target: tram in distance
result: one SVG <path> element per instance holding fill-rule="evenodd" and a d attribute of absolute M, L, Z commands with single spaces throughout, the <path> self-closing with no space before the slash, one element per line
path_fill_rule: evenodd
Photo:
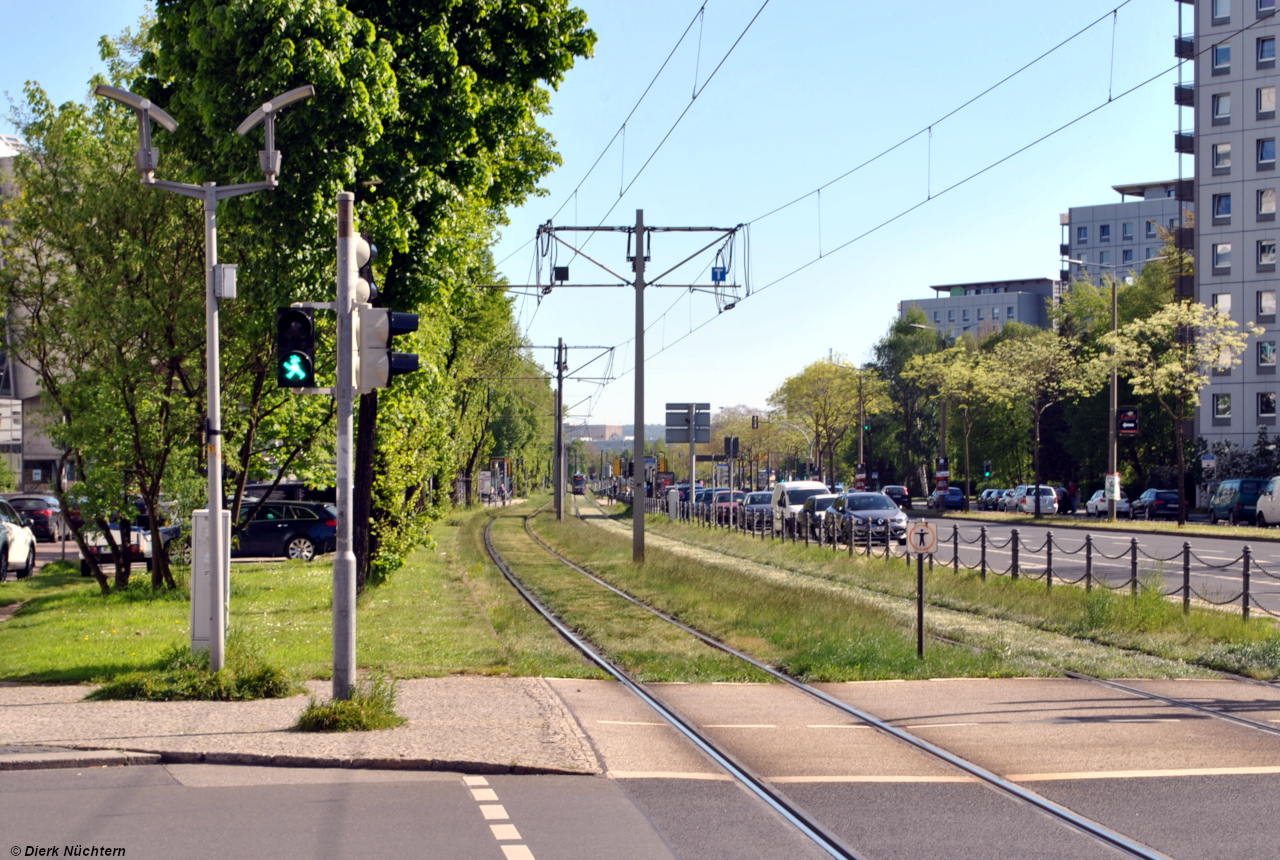
<path fill-rule="evenodd" d="M 578 495 L 584 494 L 585 490 L 585 485 L 586 479 L 584 475 L 579 473 L 573 476 L 572 487 L 572 493 Z"/>

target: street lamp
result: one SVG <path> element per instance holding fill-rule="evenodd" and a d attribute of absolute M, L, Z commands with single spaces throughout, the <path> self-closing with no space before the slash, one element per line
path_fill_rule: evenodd
<path fill-rule="evenodd" d="M 1112 354 L 1113 359 L 1110 388 L 1109 409 L 1108 478 L 1108 482 L 1114 482 L 1114 490 L 1107 488 L 1108 519 L 1114 522 L 1119 494 L 1117 421 L 1118 403 L 1118 373 L 1115 338 L 1118 331 L 1117 283 L 1114 275 L 1110 282 L 1111 304 Z M 1066 262 L 1079 266 L 1087 274 L 1088 262 L 1068 258 Z M 1098 268 L 1117 269 L 1120 265 L 1097 263 Z M 1168 256 L 1149 257 L 1144 263 L 1166 260 Z"/>
<path fill-rule="evenodd" d="M 208 647 L 212 672 L 224 668 L 226 584 L 223 578 L 229 568 L 229 550 L 222 531 L 223 503 L 220 401 L 219 300 L 235 298 L 235 265 L 218 265 L 216 212 L 219 200 L 277 187 L 282 154 L 275 149 L 274 128 L 275 114 L 282 108 L 314 95 L 315 89 L 310 85 L 295 88 L 261 105 L 246 118 L 235 131 L 242 137 L 260 123 L 265 123 L 265 150 L 258 153 L 264 181 L 220 187 L 212 182 L 196 185 L 158 180 L 153 176 L 158 164 L 159 150 L 151 145 L 151 124 L 153 120 L 172 134 L 179 123 L 149 100 L 119 88 L 98 84 L 93 94 L 118 102 L 134 110 L 139 123 L 139 144 L 134 163 L 143 185 L 204 201 L 206 252 L 206 339 L 207 411 L 205 434 L 208 480 L 207 560 L 210 583 L 209 594 L 211 618 Z M 192 646 L 195 651 L 195 602 L 193 594 Z M 193 546 L 193 569 L 201 548 Z"/>

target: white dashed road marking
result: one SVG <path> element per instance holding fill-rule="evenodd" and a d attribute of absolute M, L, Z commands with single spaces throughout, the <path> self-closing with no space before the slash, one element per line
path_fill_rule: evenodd
<path fill-rule="evenodd" d="M 488 787 L 487 779 L 482 776 L 463 776 L 463 784 L 469 788 L 475 801 L 498 801 L 496 791 Z M 510 823 L 489 824 L 493 837 L 500 842 L 520 841 L 522 839 L 515 825 Z M 533 854 L 526 845 L 505 844 L 501 846 L 505 860 L 535 860 Z M 497 803 L 484 803 L 478 806 L 485 821 L 503 821 L 509 818 L 504 806 Z"/>

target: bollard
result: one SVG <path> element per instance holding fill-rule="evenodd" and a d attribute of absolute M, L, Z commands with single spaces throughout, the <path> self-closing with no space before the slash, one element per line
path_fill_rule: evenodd
<path fill-rule="evenodd" d="M 1138 565 L 1138 544 L 1136 538 L 1131 538 L 1130 555 L 1130 565 L 1131 571 L 1130 586 L 1131 596 L 1136 596 L 1138 583 L 1137 571 Z"/>
<path fill-rule="evenodd" d="M 982 581 L 986 581 L 987 568 L 986 549 L 986 526 L 980 527 L 980 577 Z"/>
<path fill-rule="evenodd" d="M 1250 609 L 1249 605 L 1250 593 L 1250 572 L 1251 550 L 1249 546 L 1245 545 L 1242 550 L 1243 563 L 1242 578 L 1242 620 L 1246 622 L 1249 620 Z"/>
<path fill-rule="evenodd" d="M 1019 569 L 1018 565 L 1019 555 L 1019 531 L 1015 527 L 1011 532 L 1010 544 L 1012 560 L 1011 565 L 1011 578 L 1016 581 L 1019 577 Z"/>
<path fill-rule="evenodd" d="M 952 545 L 953 553 L 953 573 L 959 574 L 959 548 L 958 525 L 953 525 Z"/>
<path fill-rule="evenodd" d="M 1191 549 L 1189 543 L 1184 541 L 1183 548 L 1183 609 L 1184 615 L 1189 614 L 1191 589 L 1190 586 L 1190 577 Z"/>
<path fill-rule="evenodd" d="M 1052 531 L 1046 531 L 1046 551 L 1047 555 L 1046 578 L 1046 590 L 1050 592 L 1052 583 L 1053 545 Z"/>
<path fill-rule="evenodd" d="M 1092 588 L 1092 554 L 1093 548 L 1091 535 L 1086 535 L 1085 540 L 1085 556 L 1086 566 L 1085 575 L 1086 593 L 1091 592 Z"/>

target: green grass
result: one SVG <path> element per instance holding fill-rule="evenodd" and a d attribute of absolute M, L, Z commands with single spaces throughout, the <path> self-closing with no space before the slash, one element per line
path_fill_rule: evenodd
<path fill-rule="evenodd" d="M 257 651 L 245 642 L 243 636 L 229 636 L 227 643 L 227 658 L 225 668 L 217 672 L 210 672 L 208 651 L 193 654 L 186 646 L 173 646 L 165 656 L 161 665 L 154 669 L 127 673 L 115 677 L 85 697 L 92 700 L 128 700 L 173 701 L 193 700 L 238 701 L 266 698 L 283 698 L 303 692 L 303 688 L 291 680 L 286 672 L 265 662 Z"/>
<path fill-rule="evenodd" d="M 950 566 L 939 565 L 926 576 L 926 593 L 929 604 L 981 616 L 1015 622 L 1029 627 L 1174 660 L 1266 678 L 1280 677 L 1280 630 L 1268 619 L 1256 617 L 1245 623 L 1236 615 L 1195 607 L 1185 616 L 1180 605 L 1163 597 L 1159 569 L 1148 571 L 1138 597 L 1097 587 L 1091 592 L 1059 583 L 1047 591 L 1044 582 L 990 575 L 984 582 L 976 572 L 953 573 Z M 888 560 L 833 553 L 831 549 L 752 538 L 732 532 L 705 529 L 667 521 L 665 517 L 652 516 L 646 521 L 653 532 L 735 557 L 815 577 L 834 584 L 844 584 L 902 598 L 915 596 L 916 574 L 900 557 Z"/>
<path fill-rule="evenodd" d="M 400 679 L 463 673 L 600 677 L 504 584 L 498 571 L 484 561 L 479 536 L 487 512 L 480 511 L 438 524 L 433 530 L 435 547 L 419 549 L 387 583 L 360 596 L 357 615 L 357 659 L 360 667 L 381 666 Z M 0 583 L 0 600 L 24 603 L 14 616 L 0 624 L 0 680 L 63 683 L 103 682 L 129 673 L 162 671 L 172 663 L 173 651 L 189 649 L 189 604 L 185 591 L 155 594 L 141 577 L 127 590 L 102 597 L 95 581 L 72 572 L 54 570 L 20 582 Z M 332 557 L 317 561 L 232 565 L 230 632 L 261 656 L 263 662 L 299 679 L 331 677 L 332 665 Z"/>
<path fill-rule="evenodd" d="M 366 731 L 392 728 L 405 724 L 407 720 L 395 712 L 395 679 L 381 670 L 374 670 L 366 680 L 357 684 L 349 699 L 320 702 L 313 696 L 295 726 L 295 730 L 306 732 L 325 732 Z"/>
<path fill-rule="evenodd" d="M 924 661 L 917 658 L 914 631 L 905 629 L 892 615 L 859 599 L 855 594 L 821 583 L 746 574 L 731 562 L 690 558 L 649 545 L 643 566 L 631 562 L 631 539 L 570 518 L 561 523 L 539 516 L 535 529 L 551 543 L 604 579 L 704 632 L 806 681 L 838 681 L 893 678 L 923 678 L 1014 674 L 998 655 L 930 641 Z M 690 637 L 672 644 L 661 660 L 636 660 L 634 642 L 674 635 L 648 631 L 661 622 L 620 600 L 575 574 L 565 572 L 539 586 L 559 613 L 612 655 L 643 674 L 652 664 L 678 666 L 677 656 L 686 661 L 684 680 L 710 680 L 696 670 L 715 665 L 696 656 L 701 645 Z M 516 522 L 503 529 L 519 529 Z"/>

